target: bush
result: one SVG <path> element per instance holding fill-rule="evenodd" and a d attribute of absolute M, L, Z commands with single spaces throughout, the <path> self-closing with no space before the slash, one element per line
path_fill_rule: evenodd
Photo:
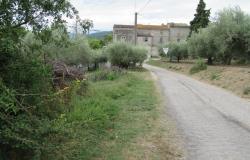
<path fill-rule="evenodd" d="M 92 56 L 91 58 L 92 51 L 88 44 L 87 40 L 83 37 L 79 37 L 75 39 L 73 39 L 70 41 L 71 45 L 63 50 L 58 56 L 58 58 L 63 60 L 66 63 L 70 65 L 76 65 L 81 64 L 85 65 L 90 63 Z"/>
<path fill-rule="evenodd" d="M 102 51 L 104 50 L 97 50 L 93 52 L 92 51 L 91 59 L 91 63 L 95 64 L 94 65 L 94 68 L 97 69 L 99 68 L 99 64 L 107 63 L 108 61 L 108 57 L 106 53 L 104 52 Z"/>
<path fill-rule="evenodd" d="M 167 56 L 164 51 L 163 48 L 165 48 L 165 46 L 162 46 L 158 47 L 158 52 L 161 57 L 167 57 Z"/>
<path fill-rule="evenodd" d="M 106 51 L 109 55 L 109 57 L 110 61 L 113 66 L 117 66 L 123 68 L 135 67 L 137 64 L 142 65 L 143 61 L 147 58 L 147 53 L 146 49 L 139 47 L 135 47 L 130 44 L 124 43 L 114 43 L 110 45 L 109 45 Z"/>
<path fill-rule="evenodd" d="M 250 86 L 249 86 L 245 88 L 243 92 L 244 95 L 249 95 L 250 93 Z"/>
<path fill-rule="evenodd" d="M 199 59 L 200 60 L 197 60 L 195 64 L 190 70 L 190 74 L 194 74 L 199 72 L 203 70 L 206 70 L 207 68 L 207 66 L 203 60 Z"/>

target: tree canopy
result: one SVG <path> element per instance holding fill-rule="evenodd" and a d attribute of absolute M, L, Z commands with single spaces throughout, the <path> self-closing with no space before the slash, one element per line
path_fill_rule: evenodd
<path fill-rule="evenodd" d="M 191 28 L 190 36 L 192 33 L 193 32 L 198 32 L 198 29 L 207 27 L 209 23 L 210 11 L 210 9 L 206 10 L 206 3 L 202 0 L 200 0 L 198 6 L 196 10 L 196 14 L 193 16 L 195 16 L 193 20 L 190 22 Z"/>

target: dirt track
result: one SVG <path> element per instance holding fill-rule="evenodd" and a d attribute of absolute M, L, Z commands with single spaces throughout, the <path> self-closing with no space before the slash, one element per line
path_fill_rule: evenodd
<path fill-rule="evenodd" d="M 145 65 L 145 67 L 153 73 L 156 77 L 163 94 L 166 100 L 169 113 L 176 120 L 178 129 L 184 140 L 184 148 L 186 149 L 187 155 L 186 159 L 191 160 L 250 160 L 250 102 L 240 98 L 229 92 L 224 90 L 198 81 L 180 74 L 175 73 L 156 67 Z"/>

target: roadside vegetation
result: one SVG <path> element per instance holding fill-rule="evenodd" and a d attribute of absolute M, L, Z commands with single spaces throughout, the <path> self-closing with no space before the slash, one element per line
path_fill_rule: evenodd
<path fill-rule="evenodd" d="M 206 9 L 206 5 L 204 1 L 200 0 L 194 19 L 191 22 L 191 31 L 189 36 L 186 41 L 178 42 L 172 42 L 163 46 L 164 48 L 168 48 L 168 54 L 164 53 L 162 48 L 162 46 L 159 50 L 162 59 L 158 61 L 152 60 L 148 62 L 150 64 L 186 74 L 229 90 L 243 97 L 249 98 L 250 70 L 249 66 L 250 62 L 250 15 L 241 10 L 239 6 L 232 8 L 226 8 L 218 12 L 211 22 L 209 21 L 210 11 Z"/>
<path fill-rule="evenodd" d="M 149 73 L 140 67 L 147 56 L 147 51 L 141 47 L 136 47 L 123 43 L 112 43 L 112 36 L 108 35 L 102 39 L 87 38 L 86 34 L 93 25 L 92 20 L 81 20 L 73 6 L 67 1 L 33 1 L 29 3 L 25 1 L 4 1 L 0 3 L 1 14 L 0 25 L 0 154 L 0 160 L 25 160 L 98 159 L 164 159 L 174 159 L 182 156 L 172 144 L 175 134 L 170 134 L 173 130 L 157 123 L 162 120 L 160 113 L 161 108 L 160 99 Z M 82 28 L 83 33 L 70 37 L 62 17 L 66 16 L 70 18 L 76 17 Z"/>
<path fill-rule="evenodd" d="M 180 60 L 193 59 L 197 59 L 201 58 L 206 60 L 208 65 L 219 64 L 227 65 L 236 64 L 250 64 L 250 33 L 250 15 L 244 12 L 238 7 L 232 8 L 226 8 L 219 12 L 212 22 L 208 23 L 204 22 L 204 25 L 202 25 L 202 17 L 200 21 L 196 20 L 192 21 L 192 25 L 196 26 L 196 29 L 191 30 L 190 36 L 187 41 L 179 42 L 172 42 L 164 46 L 165 48 L 169 48 L 167 55 L 160 50 L 160 55 L 163 57 L 168 57 L 171 61 L 176 60 L 179 64 Z M 196 17 L 200 11 L 198 6 Z M 197 28 L 198 25 L 201 28 Z M 197 21 L 196 24 L 193 22 Z M 205 16 L 201 14 L 201 16 Z"/>
<path fill-rule="evenodd" d="M 207 69 L 191 74 L 190 73 L 190 72 L 195 65 L 195 61 L 191 60 L 182 61 L 181 63 L 175 63 L 171 62 L 170 63 L 168 59 L 164 59 L 160 60 L 151 60 L 147 63 L 151 65 L 157 66 L 163 68 L 176 72 L 191 76 L 196 79 L 215 85 L 228 90 L 244 98 L 250 98 L 249 90 L 250 78 L 250 69 L 249 65 L 230 66 L 224 65 L 207 65 Z M 206 65 L 204 60 L 202 66 Z"/>

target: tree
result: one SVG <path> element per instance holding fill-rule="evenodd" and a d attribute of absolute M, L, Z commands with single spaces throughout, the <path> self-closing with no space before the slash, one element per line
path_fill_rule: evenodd
<path fill-rule="evenodd" d="M 84 35 L 85 34 L 89 34 L 90 30 L 90 29 L 94 27 L 93 21 L 89 19 L 86 19 L 82 20 L 78 15 L 77 17 L 77 21 L 82 29 Z"/>
<path fill-rule="evenodd" d="M 170 61 L 172 61 L 173 57 L 176 57 L 178 63 L 179 63 L 181 59 L 188 57 L 187 44 L 187 43 L 188 42 L 184 41 L 179 43 L 177 42 L 173 42 L 169 44 L 168 45 L 169 50 L 168 53 L 169 58 L 170 56 Z"/>
<path fill-rule="evenodd" d="M 199 57 L 208 58 L 208 64 L 212 64 L 214 60 L 221 63 L 225 64 L 230 65 L 233 60 L 239 63 L 246 63 L 250 60 L 249 53 L 250 26 L 250 16 L 242 11 L 238 6 L 234 8 L 228 8 L 223 10 L 218 13 L 217 17 L 214 22 L 210 23 L 207 28 L 199 29 L 197 33 L 193 33 L 189 39 L 188 38 L 188 43 L 189 53 Z"/>
<path fill-rule="evenodd" d="M 27 26 L 27 25 L 31 27 L 35 30 L 40 30 L 48 25 L 51 20 L 55 22 L 63 22 L 62 18 L 64 15 L 68 17 L 73 17 L 73 15 L 77 13 L 76 9 L 71 5 L 69 1 L 65 0 L 52 0 L 48 1 L 30 0 L 18 0 L 20 1 L 12 0 L 3 0 L 0 4 L 0 32 L 13 31 L 25 25 Z"/>
<path fill-rule="evenodd" d="M 231 8 L 225 9 L 218 13 L 218 16 L 215 23 L 216 27 L 214 28 L 215 36 L 214 38 L 216 42 L 217 47 L 219 48 L 218 57 L 223 64 L 225 64 L 230 65 L 232 60 L 235 59 L 243 59 L 247 58 L 248 50 L 248 39 L 250 38 L 249 31 L 250 26 L 249 19 L 250 21 L 250 16 L 244 13 L 239 7 L 234 7 L 236 8 Z"/>
<path fill-rule="evenodd" d="M 134 67 L 138 64 L 141 66 L 144 61 L 147 57 L 147 51 L 145 48 L 137 47 L 133 46 L 130 44 L 119 42 L 120 43 L 115 43 L 111 44 L 107 47 L 106 52 L 109 56 L 109 60 L 113 66 L 117 66 L 121 68 L 125 68 Z"/>
<path fill-rule="evenodd" d="M 207 28 L 201 29 L 200 29 L 198 33 L 193 33 L 189 39 L 188 42 L 188 51 L 190 55 L 193 55 L 193 57 L 198 57 L 207 58 L 207 64 L 212 65 L 216 57 L 216 52 L 217 54 L 218 50 L 215 44 L 214 35 L 214 30 L 215 26 L 214 24 L 210 24 Z"/>
<path fill-rule="evenodd" d="M 64 109 L 62 102 L 59 101 L 51 82 L 52 78 L 52 74 L 51 67 L 44 63 L 43 58 L 35 53 L 50 41 L 50 35 L 54 35 L 48 29 L 51 24 L 62 24 L 64 16 L 68 17 L 72 17 L 76 12 L 75 8 L 66 0 L 1 0 L 0 3 L 0 105 L 0 159 L 44 159 L 40 157 L 48 154 L 48 152 L 53 152 L 58 145 L 53 144 L 50 137 L 54 137 L 59 132 L 53 125 L 55 121 Z M 46 159 L 54 159 L 52 158 L 43 158 Z"/>
<path fill-rule="evenodd" d="M 193 16 L 195 16 L 193 20 L 190 23 L 191 26 L 190 37 L 193 32 L 198 32 L 198 29 L 207 27 L 209 23 L 210 12 L 210 8 L 209 10 L 206 10 L 206 3 L 202 0 L 200 0 L 200 1 L 196 10 L 196 14 Z"/>

